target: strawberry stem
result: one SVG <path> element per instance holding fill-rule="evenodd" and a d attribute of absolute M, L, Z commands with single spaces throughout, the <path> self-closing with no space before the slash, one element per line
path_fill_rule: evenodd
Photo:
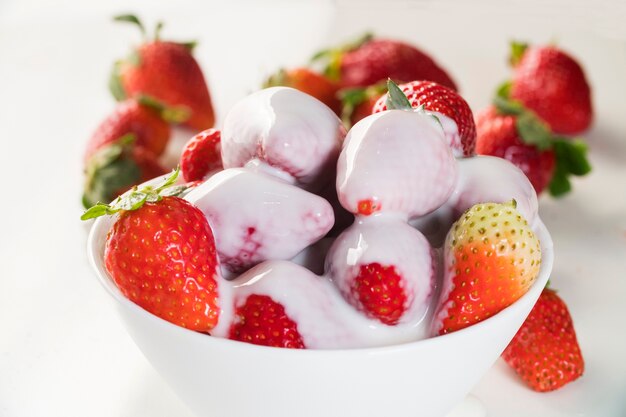
<path fill-rule="evenodd" d="M 143 38 L 145 39 L 146 37 L 146 32 L 145 28 L 142 23 L 137 16 L 136 16 L 132 14 L 125 14 L 121 15 L 118 15 L 114 17 L 114 21 L 121 22 L 125 22 L 134 24 L 139 27 L 140 30 Z"/>
<path fill-rule="evenodd" d="M 179 166 L 157 186 L 147 185 L 139 189 L 135 186 L 128 192 L 118 197 L 110 204 L 104 204 L 99 202 L 86 210 L 81 217 L 81 221 L 99 217 L 105 215 L 111 215 L 123 211 L 130 211 L 139 209 L 147 202 L 153 203 L 160 201 L 163 197 L 179 195 L 187 189 L 187 185 L 175 185 L 180 172 Z"/>
<path fill-rule="evenodd" d="M 158 21 L 155 28 L 154 35 L 154 39 L 155 41 L 159 41 L 160 39 L 160 34 L 164 24 L 162 21 Z"/>
<path fill-rule="evenodd" d="M 522 58 L 529 45 L 527 43 L 515 41 L 512 41 L 510 45 L 511 53 L 509 58 L 509 62 L 512 66 L 516 66 Z"/>

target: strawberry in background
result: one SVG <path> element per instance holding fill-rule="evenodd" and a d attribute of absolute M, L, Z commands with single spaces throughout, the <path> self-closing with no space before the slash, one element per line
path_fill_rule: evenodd
<path fill-rule="evenodd" d="M 526 320 L 501 356 L 516 372 L 531 389 L 541 392 L 553 391 L 579 378 L 584 373 L 584 360 L 578 343 L 571 316 L 564 301 L 560 298 L 554 290 L 545 288 Z"/>
<path fill-rule="evenodd" d="M 110 80 L 110 88 L 112 93 L 117 100 L 121 100 L 139 95 L 149 95 L 169 106 L 183 106 L 190 112 L 190 117 L 184 123 L 190 127 L 199 131 L 212 127 L 214 123 L 214 114 L 209 91 L 202 71 L 192 54 L 195 43 L 185 43 L 166 41 L 162 41 L 159 37 L 162 24 L 157 25 L 153 39 L 148 39 L 145 28 L 136 16 L 130 15 L 124 15 L 115 17 L 116 21 L 129 22 L 138 26 L 143 35 L 143 43 L 133 50 L 128 57 L 115 63 Z"/>
<path fill-rule="evenodd" d="M 429 56 L 415 47 L 401 41 L 385 39 L 377 39 L 371 34 L 366 34 L 358 40 L 338 47 L 324 50 L 317 53 L 311 60 L 315 61 L 324 60 L 326 63 L 325 74 L 332 79 L 336 79 L 342 88 L 365 87 L 376 84 L 389 78 L 398 83 L 402 83 L 420 79 L 433 81 L 456 90 L 456 85 L 450 76 Z"/>
<path fill-rule="evenodd" d="M 153 178 L 166 173 L 165 169 L 161 166 L 154 154 L 143 147 L 135 145 L 136 137 L 132 132 L 99 148 L 88 159 L 85 166 L 85 180 L 82 201 L 85 209 L 100 202 L 109 202 L 135 185 L 139 184 Z"/>
<path fill-rule="evenodd" d="M 574 58 L 563 51 L 553 46 L 530 46 L 526 44 L 513 42 L 510 61 L 513 67 L 513 75 L 508 88 L 508 94 L 510 98 L 519 101 L 545 121 L 555 133 L 570 135 L 577 134 L 585 131 L 590 127 L 593 117 L 591 90 L 582 67 Z"/>
<path fill-rule="evenodd" d="M 189 115 L 185 109 L 167 107 L 153 98 L 142 95 L 122 102 L 100 123 L 88 141 L 84 158 L 85 170 L 85 181 L 83 193 L 83 206 L 88 207 L 99 202 L 108 202 L 133 186 L 164 173 L 165 169 L 158 163 L 158 158 L 164 151 L 170 139 L 171 131 L 169 123 L 183 121 Z"/>
<path fill-rule="evenodd" d="M 504 97 L 501 90 L 494 100 L 494 105 L 487 108 L 476 115 L 476 127 L 477 133 L 476 154 L 497 156 L 508 160 L 522 170 L 529 179 L 538 195 L 547 187 L 551 195 L 557 197 L 568 193 L 571 189 L 570 176 L 584 176 L 592 170 L 587 158 L 587 146 L 581 139 L 572 139 L 554 135 L 547 124 L 531 111 L 518 102 Z"/>

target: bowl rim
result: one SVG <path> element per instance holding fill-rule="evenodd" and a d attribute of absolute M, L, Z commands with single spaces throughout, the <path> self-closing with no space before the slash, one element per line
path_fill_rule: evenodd
<path fill-rule="evenodd" d="M 219 337 L 212 337 L 207 334 L 187 329 L 169 322 L 149 312 L 125 297 L 116 285 L 104 267 L 103 256 L 100 249 L 104 243 L 99 244 L 98 237 L 103 234 L 102 229 L 109 226 L 117 216 L 109 216 L 96 219 L 92 225 L 88 237 L 87 248 L 89 262 L 100 283 L 111 297 L 122 306 L 159 326 L 164 326 L 170 331 L 181 332 L 192 338 L 197 338 L 198 343 L 204 343 L 231 349 L 242 349 L 270 354 L 274 352 L 282 355 L 348 355 L 362 354 L 366 355 L 390 353 L 421 348 L 434 344 L 452 341 L 456 338 L 468 337 L 472 333 L 478 333 L 489 327 L 493 323 L 515 314 L 533 299 L 537 299 L 547 283 L 552 271 L 554 259 L 553 241 L 547 228 L 538 216 L 533 224 L 533 228 L 540 241 L 542 252 L 541 268 L 537 278 L 529 290 L 521 297 L 512 304 L 491 317 L 463 329 L 443 335 L 435 336 L 415 341 L 391 345 L 371 347 L 319 349 L 286 349 L 250 344 Z M 108 229 L 104 235 L 108 234 Z"/>

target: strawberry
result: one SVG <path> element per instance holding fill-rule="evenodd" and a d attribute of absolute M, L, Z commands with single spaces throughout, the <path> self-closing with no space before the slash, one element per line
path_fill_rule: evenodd
<path fill-rule="evenodd" d="M 456 123 L 459 136 L 459 141 L 452 144 L 453 148 L 460 154 L 464 156 L 470 156 L 474 154 L 476 138 L 476 129 L 473 114 L 467 102 L 457 93 L 453 90 L 447 87 L 431 81 L 413 81 L 399 86 L 398 86 L 413 108 L 417 108 L 421 106 L 426 110 L 440 113 L 450 118 Z M 387 103 L 390 98 L 389 94 L 386 94 L 379 98 L 373 108 L 372 114 L 387 110 Z"/>
<path fill-rule="evenodd" d="M 294 88 L 312 96 L 318 99 L 332 109 L 337 115 L 341 115 L 341 103 L 337 96 L 337 92 L 338 88 L 337 84 L 325 76 L 317 73 L 307 68 L 300 67 L 291 69 L 282 69 L 268 79 L 264 84 L 264 88 L 275 86 L 286 86 Z"/>
<path fill-rule="evenodd" d="M 174 324 L 196 331 L 209 332 L 217 323 L 219 315 L 218 285 L 219 273 L 214 238 L 210 227 L 202 212 L 186 200 L 173 196 L 184 187 L 172 187 L 178 174 L 176 170 L 165 182 L 155 187 L 147 186 L 116 199 L 111 205 L 95 205 L 85 212 L 82 219 L 94 218 L 102 215 L 120 213 L 107 237 L 104 256 L 106 269 L 122 293 L 132 301 L 151 313 Z"/>
<path fill-rule="evenodd" d="M 530 228 L 527 222 L 517 210 L 515 200 L 506 204 L 491 203 L 477 204 L 466 211 L 453 225 L 447 236 L 444 246 L 444 280 L 441 301 L 436 317 L 435 330 L 441 335 L 459 330 L 488 318 L 510 305 L 526 293 L 535 280 L 539 272 L 541 261 L 541 253 L 540 242 Z"/>
<path fill-rule="evenodd" d="M 117 16 L 115 20 L 134 23 L 139 27 L 144 35 L 144 42 L 126 59 L 116 62 L 110 80 L 110 88 L 115 98 L 119 100 L 141 94 L 149 95 L 170 106 L 185 107 L 189 113 L 188 119 L 183 121 L 189 126 L 200 131 L 212 127 L 214 123 L 214 114 L 210 94 L 201 69 L 192 54 L 194 43 L 181 43 L 159 40 L 160 23 L 157 27 L 155 38 L 151 40 L 145 39 L 145 31 L 141 23 L 135 16 L 129 15 Z"/>
<path fill-rule="evenodd" d="M 170 139 L 170 127 L 166 120 L 171 111 L 149 97 L 144 96 L 137 99 L 128 99 L 118 104 L 114 110 L 97 128 L 88 142 L 85 154 L 85 160 L 89 159 L 97 150 L 118 140 L 124 135 L 133 134 L 135 138 L 135 144 L 144 148 L 155 156 L 160 156 L 164 151 Z"/>
<path fill-rule="evenodd" d="M 129 189 L 133 186 L 166 173 L 165 169 L 157 161 L 153 153 L 142 147 L 135 145 L 135 136 L 132 132 L 115 141 L 102 146 L 92 153 L 85 165 L 85 179 L 83 199 L 83 204 L 86 208 L 99 202 L 108 202 Z"/>
<path fill-rule="evenodd" d="M 553 290 L 545 288 L 526 320 L 502 355 L 504 359 L 526 383 L 531 388 L 536 391 L 544 392 L 558 389 L 580 377 L 584 371 L 584 361 L 577 340 L 571 316 L 563 300 Z"/>
<path fill-rule="evenodd" d="M 321 51 L 314 56 L 313 61 L 325 57 L 329 62 L 326 71 L 327 75 L 334 77 L 338 80 L 342 88 L 350 87 L 365 87 L 376 84 L 389 78 L 399 83 L 407 82 L 418 79 L 434 81 L 456 90 L 456 85 L 447 73 L 429 56 L 415 47 L 400 41 L 383 39 L 373 39 L 372 34 L 367 34 L 360 39 L 338 48 Z"/>
<path fill-rule="evenodd" d="M 183 177 L 187 181 L 193 181 L 202 180 L 209 172 L 222 167 L 220 148 L 220 130 L 209 129 L 198 134 L 189 140 L 185 145 L 182 151 L 180 161 L 180 165 Z"/>
<path fill-rule="evenodd" d="M 497 156 L 509 160 L 524 172 L 531 182 L 539 195 L 547 185 L 552 196 L 561 196 L 571 190 L 570 175 L 582 176 L 590 172 L 591 168 L 586 156 L 587 148 L 583 141 L 562 138 L 552 134 L 548 126 L 533 113 L 517 102 L 498 97 L 494 101 L 495 105 L 477 114 L 476 121 L 477 133 L 476 150 L 477 154 Z"/>
<path fill-rule="evenodd" d="M 575 59 L 563 51 L 551 46 L 530 46 L 523 44 L 514 43 L 511 61 L 514 67 L 512 79 L 510 85 L 510 97 L 519 101 L 532 110 L 547 123 L 554 132 L 561 134 L 576 134 L 588 130 L 593 118 L 593 112 L 591 98 L 591 90 L 582 68 Z"/>
<path fill-rule="evenodd" d="M 247 297 L 243 305 L 236 309 L 235 318 L 230 330 L 229 339 L 265 346 L 300 349 L 304 349 L 305 347 L 302 337 L 298 331 L 296 323 L 288 317 L 283 306 L 268 296 L 254 294 Z"/>
<path fill-rule="evenodd" d="M 378 263 L 371 263 L 369 264 L 361 265 L 358 273 L 351 285 L 351 294 L 356 299 L 367 316 L 377 319 L 383 323 L 389 325 L 396 325 L 406 309 L 407 297 L 403 288 L 403 281 L 401 277 L 393 266 L 384 266 Z"/>

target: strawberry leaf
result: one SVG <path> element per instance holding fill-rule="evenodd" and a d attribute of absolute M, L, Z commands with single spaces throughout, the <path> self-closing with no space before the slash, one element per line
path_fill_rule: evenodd
<path fill-rule="evenodd" d="M 357 49 L 365 43 L 373 39 L 373 34 L 368 32 L 355 40 L 347 43 L 336 48 L 328 48 L 317 52 L 310 58 L 310 63 L 316 63 L 321 62 L 324 66 L 323 71 L 322 71 L 325 76 L 334 81 L 338 81 L 341 76 L 341 61 L 344 53 L 352 51 Z"/>
<path fill-rule="evenodd" d="M 587 158 L 587 154 L 588 146 L 580 139 L 560 139 L 556 138 L 553 142 L 554 149 L 557 159 L 566 169 L 567 173 L 577 176 L 583 176 L 587 174 L 591 171 L 591 166 Z"/>
<path fill-rule="evenodd" d="M 555 153 L 556 163 L 555 172 L 549 186 L 550 194 L 556 197 L 562 196 L 571 190 L 571 184 L 569 178 L 571 175 L 580 176 L 585 175 L 591 171 L 591 166 L 587 158 L 587 146 L 582 140 L 578 139 L 573 140 L 560 138 L 553 139 L 553 148 Z"/>
<path fill-rule="evenodd" d="M 140 31 L 145 39 L 146 33 L 146 32 L 145 28 L 141 22 L 138 17 L 132 14 L 122 14 L 124 15 L 119 15 L 114 17 L 114 21 L 121 22 L 125 22 L 129 23 L 134 24 L 139 27 Z"/>
<path fill-rule="evenodd" d="M 552 146 L 552 134 L 547 124 L 530 112 L 522 112 L 516 119 L 516 128 L 522 140 L 525 144 L 534 145 L 537 149 L 541 151 L 550 149 Z"/>
<path fill-rule="evenodd" d="M 527 43 L 512 41 L 510 45 L 510 53 L 509 62 L 512 66 L 516 66 L 522 58 L 525 52 L 528 47 Z"/>
<path fill-rule="evenodd" d="M 121 60 L 114 63 L 109 79 L 108 85 L 109 89 L 113 96 L 117 101 L 121 101 L 126 98 L 126 94 L 124 90 L 120 74 Z"/>
<path fill-rule="evenodd" d="M 554 197 L 559 197 L 564 195 L 571 191 L 571 184 L 566 174 L 557 168 L 549 185 L 549 190 L 550 194 Z"/>
<path fill-rule="evenodd" d="M 137 101 L 142 105 L 151 108 L 159 113 L 162 119 L 171 123 L 182 123 L 188 120 L 191 114 L 189 108 L 185 106 L 169 106 L 149 95 L 142 94 L 137 97 Z"/>
<path fill-rule="evenodd" d="M 386 102 L 386 107 L 390 110 L 394 109 L 405 110 L 411 110 L 413 109 L 410 102 L 404 93 L 395 82 L 388 78 L 387 84 L 388 90 L 388 96 Z"/>
<path fill-rule="evenodd" d="M 164 197 L 180 195 L 187 187 L 183 185 L 174 186 L 178 178 L 180 171 L 178 166 L 162 183 L 155 186 L 148 185 L 141 188 L 134 187 L 128 192 L 118 197 L 110 204 L 97 203 L 85 211 L 81 217 L 81 220 L 86 220 L 106 215 L 111 215 L 123 211 L 130 211 L 140 209 L 147 201 L 152 203 L 160 201 Z"/>
<path fill-rule="evenodd" d="M 493 100 L 494 105 L 499 114 L 508 115 L 519 115 L 527 111 L 521 103 L 515 100 L 510 99 L 497 95 Z"/>
<path fill-rule="evenodd" d="M 510 99 L 510 92 L 512 84 L 510 80 L 506 81 L 499 85 L 496 91 L 496 97 L 499 97 L 503 99 L 508 100 Z"/>

